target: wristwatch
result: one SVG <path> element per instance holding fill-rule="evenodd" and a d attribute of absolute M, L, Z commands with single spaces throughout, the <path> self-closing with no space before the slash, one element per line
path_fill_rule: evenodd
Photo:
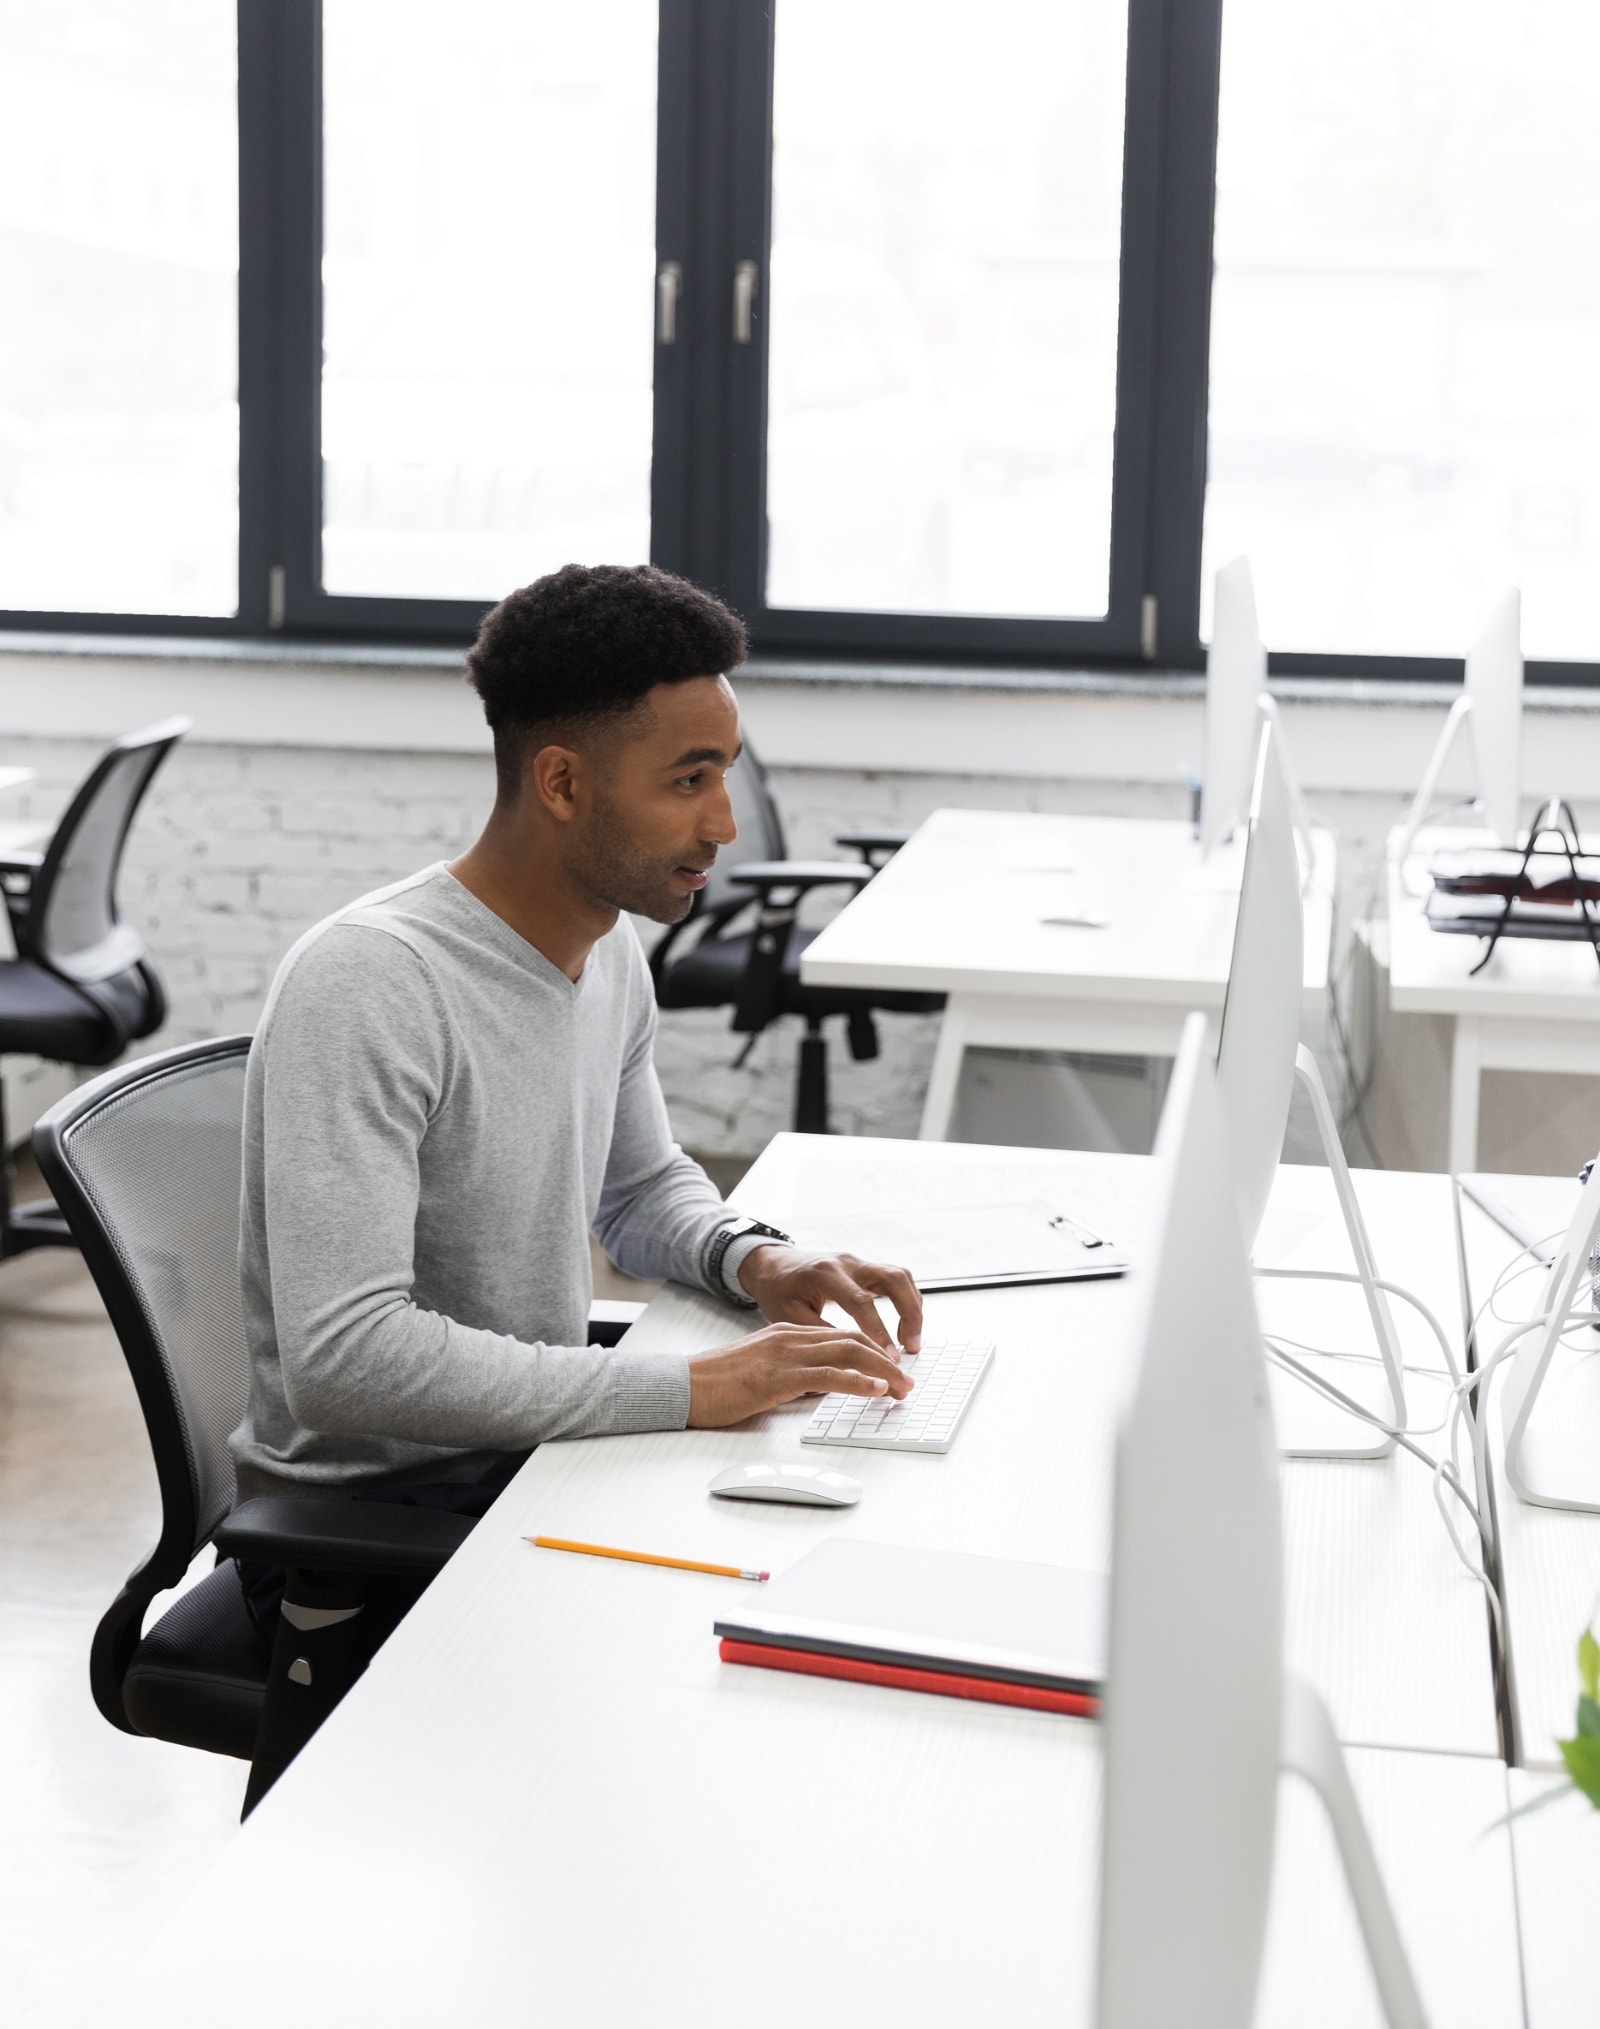
<path fill-rule="evenodd" d="M 729 1289 L 723 1274 L 723 1264 L 730 1246 L 740 1239 L 757 1236 L 782 1244 L 793 1245 L 791 1236 L 770 1225 L 752 1217 L 741 1217 L 719 1228 L 712 1239 L 706 1257 L 707 1280 L 716 1292 L 731 1295 L 735 1301 L 754 1309 L 754 1302 L 743 1294 Z"/>

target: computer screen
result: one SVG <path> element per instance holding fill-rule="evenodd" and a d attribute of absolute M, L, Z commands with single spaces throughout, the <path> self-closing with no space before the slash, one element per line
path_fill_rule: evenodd
<path fill-rule="evenodd" d="M 1217 1074 L 1236 1174 L 1238 1203 L 1246 1248 L 1253 1247 L 1281 1155 L 1293 1087 L 1301 1017 L 1304 939 L 1299 863 L 1287 789 L 1277 753 L 1275 727 L 1264 723 L 1258 748 L 1245 863 L 1218 1049 Z"/>

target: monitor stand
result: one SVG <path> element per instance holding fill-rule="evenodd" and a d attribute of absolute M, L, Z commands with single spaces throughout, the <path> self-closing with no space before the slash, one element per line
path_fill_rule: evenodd
<path fill-rule="evenodd" d="M 1389 1427 L 1405 1428 L 1406 1414 L 1401 1348 L 1385 1293 L 1378 1285 L 1376 1266 L 1326 1090 L 1311 1052 L 1302 1044 L 1297 1049 L 1296 1072 L 1308 1094 L 1362 1289 L 1381 1365 L 1376 1371 L 1350 1362 L 1329 1378 Z M 1281 1451 L 1291 1457 L 1381 1459 L 1393 1452 L 1395 1439 L 1320 1394 L 1298 1376 L 1276 1365 L 1270 1368 L 1273 1413 Z"/>
<path fill-rule="evenodd" d="M 1471 715 L 1473 700 L 1462 694 L 1453 701 L 1406 818 L 1390 845 L 1391 857 L 1396 865 L 1403 868 L 1410 855 L 1418 833 L 1426 822 L 1434 802 L 1443 770 L 1461 729 Z"/>
<path fill-rule="evenodd" d="M 1587 1347 L 1570 1348 L 1557 1376 L 1565 1395 L 1559 1410 L 1534 1417 L 1546 1391 L 1562 1340 L 1569 1331 L 1589 1336 L 1580 1320 L 1566 1321 L 1578 1307 L 1600 1231 L 1600 1166 L 1595 1165 L 1550 1268 L 1540 1303 L 1549 1322 L 1527 1332 L 1516 1352 L 1500 1400 L 1507 1480 L 1520 1499 L 1533 1505 L 1600 1513 L 1600 1448 L 1596 1444 L 1600 1402 L 1593 1352 Z"/>
<path fill-rule="evenodd" d="M 1332 1829 L 1388 2029 L 1427 2029 L 1427 2020 L 1370 1839 L 1328 1711 L 1317 1692 L 1301 1679 L 1287 1672 L 1284 1679 L 1281 1767 L 1306 1779 L 1322 1803 Z"/>

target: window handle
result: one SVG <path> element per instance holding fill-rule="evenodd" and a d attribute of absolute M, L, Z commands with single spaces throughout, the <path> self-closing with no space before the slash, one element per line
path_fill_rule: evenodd
<path fill-rule="evenodd" d="M 682 288 L 682 265 L 674 261 L 661 264 L 656 280 L 657 338 L 661 345 L 675 345 L 677 312 Z"/>
<path fill-rule="evenodd" d="M 733 338 L 737 344 L 749 344 L 752 339 L 752 316 L 758 276 L 757 263 L 750 259 L 737 262 L 734 272 L 733 301 Z"/>

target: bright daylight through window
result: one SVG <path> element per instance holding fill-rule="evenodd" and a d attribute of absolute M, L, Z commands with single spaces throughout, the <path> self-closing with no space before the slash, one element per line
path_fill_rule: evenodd
<path fill-rule="evenodd" d="M 0 4 L 0 610 L 225 616 L 236 611 L 238 526 L 236 46 L 233 8 L 207 0 L 34 0 Z"/>
<path fill-rule="evenodd" d="M 777 8 L 765 595 L 773 607 L 1096 618 L 1108 607 L 1127 17 L 1123 0 L 993 0 L 978 11 L 959 0 L 794 0 Z"/>
<path fill-rule="evenodd" d="M 1311 0 L 1226 0 L 1223 35 L 1204 579 L 1240 551 L 1252 558 L 1264 635 L 1274 650 L 1388 655 L 1460 655 L 1503 586 L 1522 586 L 1524 645 L 1530 658 L 1600 660 L 1594 585 L 1600 574 L 1600 413 L 1593 398 L 1600 345 L 1600 116 L 1600 13 L 1590 0 L 1528 0 L 1514 8 L 1479 0 L 1352 0 L 1332 10 Z"/>
<path fill-rule="evenodd" d="M 324 0 L 325 291 L 323 588 L 331 593 L 488 600 L 568 560 L 636 562 L 649 558 L 652 413 L 656 51 L 656 0 L 457 0 L 445 16 L 434 0 Z"/>

